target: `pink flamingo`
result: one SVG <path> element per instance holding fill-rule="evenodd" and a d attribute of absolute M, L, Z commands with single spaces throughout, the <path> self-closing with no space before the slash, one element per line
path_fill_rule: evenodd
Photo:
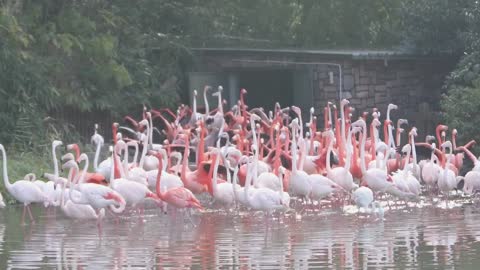
<path fill-rule="evenodd" d="M 161 154 L 158 153 L 155 155 L 159 162 L 159 168 L 157 176 L 156 191 L 158 197 L 162 200 L 178 208 L 195 208 L 203 210 L 203 208 L 198 200 L 191 191 L 183 187 L 178 187 L 167 190 L 164 192 L 161 191 L 161 180 L 163 163 Z"/>

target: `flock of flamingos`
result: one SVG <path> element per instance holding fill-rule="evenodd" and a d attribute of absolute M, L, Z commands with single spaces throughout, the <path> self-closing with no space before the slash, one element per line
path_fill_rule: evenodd
<path fill-rule="evenodd" d="M 381 112 L 374 108 L 371 114 L 364 112 L 356 119 L 352 117 L 354 110 L 346 99 L 341 100 L 339 106 L 329 102 L 324 109 L 323 130 L 318 129 L 314 109 L 310 108 L 310 116 L 302 116 L 300 108 L 294 106 L 283 108 L 277 103 L 272 111 L 266 112 L 261 108 L 248 108 L 244 101 L 247 90 L 241 89 L 239 102 L 228 111 L 224 111 L 221 86 L 212 95 L 218 98 L 218 107 L 210 111 L 207 97 L 210 87 L 205 87 L 203 95 L 205 100 L 205 113 L 198 112 L 196 104 L 197 92 L 194 91 L 193 108 L 183 105 L 174 113 L 167 109 L 143 111 L 143 119 L 137 121 L 128 115 L 124 119 L 126 126 L 112 123 L 113 144 L 105 148 L 105 143 L 96 126 L 91 141 L 96 148 L 92 172 L 88 156 L 75 144 L 68 144 L 59 164 L 57 153 L 63 143 L 57 140 L 52 142 L 53 174 L 44 173 L 45 180 L 36 180 L 34 174 L 27 174 L 24 179 L 11 183 L 8 178 L 6 150 L 0 143 L 3 160 L 3 177 L 5 188 L 13 198 L 24 204 L 22 225 L 27 211 L 33 223 L 30 203 L 43 203 L 45 207 L 60 207 L 65 216 L 74 219 L 95 219 L 99 228 L 106 213 L 116 216 L 126 209 L 137 211 L 142 218 L 145 201 L 150 200 L 164 211 L 175 214 L 179 209 L 192 208 L 204 211 L 204 205 L 229 211 L 239 208 L 270 213 L 301 207 L 320 207 L 325 204 L 344 205 L 352 202 L 361 209 L 372 211 L 382 198 L 395 199 L 396 203 L 416 202 L 420 195 L 441 196 L 447 200 L 450 194 L 463 183 L 463 193 L 472 194 L 480 189 L 480 162 L 469 150 L 476 142 L 471 141 L 463 146 L 456 146 L 457 131 L 453 128 L 450 140 L 446 137 L 448 126 L 437 125 L 436 136 L 427 136 L 424 142 L 417 142 L 417 131 L 415 127 L 405 130 L 408 120 L 398 119 L 396 123 L 390 118 L 390 112 L 398 107 L 389 103 L 382 127 Z M 459 176 L 465 154 L 472 160 L 475 167 L 464 176 Z M 425 160 L 416 159 L 419 149 L 429 154 Z M 153 132 L 165 139 L 162 143 L 153 143 Z M 161 122 L 161 132 L 153 124 L 153 120 Z M 68 176 L 60 176 L 60 163 L 62 171 L 68 172 Z M 101 152 L 109 158 L 100 161 Z M 190 214 L 191 209 L 182 213 Z M 404 143 L 402 137 L 408 138 Z"/>

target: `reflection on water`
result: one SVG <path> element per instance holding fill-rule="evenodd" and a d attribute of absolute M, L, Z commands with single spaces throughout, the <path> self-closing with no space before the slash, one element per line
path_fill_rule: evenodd
<path fill-rule="evenodd" d="M 157 209 L 146 210 L 145 223 L 141 223 L 135 215 L 131 218 L 124 216 L 117 225 L 113 219 L 105 220 L 103 235 L 99 236 L 94 222 L 73 222 L 64 218 L 61 213 L 35 208 L 35 214 L 40 217 L 36 225 L 19 226 L 21 207 L 10 207 L 0 212 L 0 269 L 161 269 L 165 268 L 188 269 L 211 269 L 216 267 L 250 269 L 365 268 L 370 267 L 433 268 L 470 268 L 480 264 L 480 213 L 477 206 L 469 204 L 449 209 L 430 207 L 393 210 L 387 211 L 383 221 L 367 215 L 349 214 L 340 210 L 324 209 L 315 213 L 307 213 L 299 220 L 295 214 L 277 215 L 266 220 L 263 215 L 246 212 L 231 214 L 220 212 L 209 212 L 193 216 L 193 223 L 161 214 Z"/>

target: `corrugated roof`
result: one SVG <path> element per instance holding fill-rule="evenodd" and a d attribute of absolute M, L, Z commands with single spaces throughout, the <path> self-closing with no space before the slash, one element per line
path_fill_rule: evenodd
<path fill-rule="evenodd" d="M 326 55 L 331 56 L 338 56 L 351 57 L 354 59 L 371 59 L 400 58 L 404 59 L 409 58 L 428 57 L 432 57 L 433 55 L 418 54 L 404 51 L 396 50 L 336 50 L 324 49 L 320 50 L 304 49 L 268 49 L 246 48 L 191 48 L 195 51 L 208 52 L 219 52 L 242 53 L 275 53 L 298 54 Z"/>

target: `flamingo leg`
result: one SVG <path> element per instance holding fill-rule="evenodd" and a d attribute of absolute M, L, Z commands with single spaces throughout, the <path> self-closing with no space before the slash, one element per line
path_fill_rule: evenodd
<path fill-rule="evenodd" d="M 25 225 L 25 219 L 26 209 L 27 205 L 25 203 L 24 206 L 22 215 L 21 224 L 24 225 Z"/>
<path fill-rule="evenodd" d="M 101 215 L 100 215 L 97 213 L 98 216 L 96 224 L 98 229 L 99 235 L 102 235 L 102 219 Z"/>
<path fill-rule="evenodd" d="M 31 223 L 33 223 L 34 225 L 35 221 L 31 212 L 30 205 L 26 205 L 28 206 L 26 207 L 31 221 Z"/>

